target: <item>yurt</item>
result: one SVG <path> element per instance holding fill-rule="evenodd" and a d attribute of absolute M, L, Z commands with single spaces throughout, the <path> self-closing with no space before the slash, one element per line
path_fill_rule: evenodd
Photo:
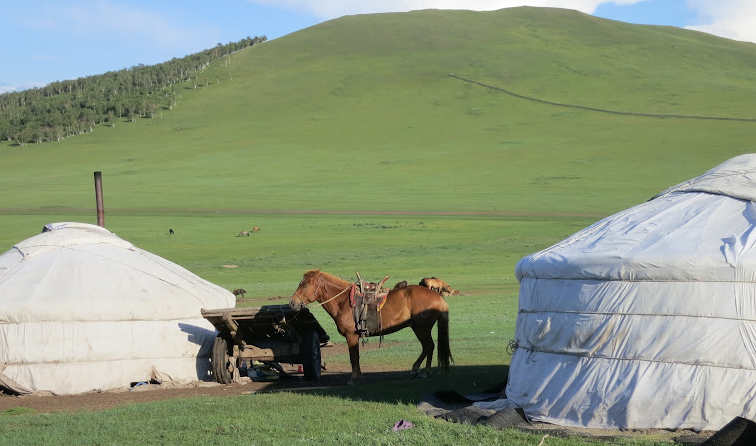
<path fill-rule="evenodd" d="M 233 307 L 236 300 L 232 293 L 200 278 L 174 263 L 139 248 L 101 227 L 79 223 L 46 224 L 43 232 L 19 243 L 0 256 L 0 388 L 21 394 L 47 392 L 57 394 L 71 394 L 128 387 L 134 382 L 171 381 L 179 383 L 211 379 L 210 358 L 216 331 L 201 315 L 200 310 Z"/>
<path fill-rule="evenodd" d="M 648 428 L 717 430 L 738 416 L 756 421 L 756 204 L 756 155 L 748 154 L 731 159 L 700 176 L 676 185 L 646 202 L 602 220 L 551 247 L 519 260 L 515 275 L 520 282 L 519 309 L 516 325 L 516 349 L 511 361 L 505 403 L 522 409 L 530 419 L 563 425 L 596 428 Z"/>

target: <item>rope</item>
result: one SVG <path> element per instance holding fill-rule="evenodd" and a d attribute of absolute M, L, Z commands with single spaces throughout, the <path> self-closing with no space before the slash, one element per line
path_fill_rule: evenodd
<path fill-rule="evenodd" d="M 507 345 L 506 347 L 506 351 L 510 356 L 513 355 L 519 346 L 517 342 L 514 340 L 510 340 Z"/>
<path fill-rule="evenodd" d="M 334 299 L 338 297 L 352 287 L 353 284 L 350 283 L 346 288 L 339 293 L 325 301 L 321 303 L 320 301 L 319 303 L 312 305 L 315 306 L 322 306 Z"/>

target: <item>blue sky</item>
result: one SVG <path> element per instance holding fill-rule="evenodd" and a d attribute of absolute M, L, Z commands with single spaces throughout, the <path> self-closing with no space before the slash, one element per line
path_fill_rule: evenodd
<path fill-rule="evenodd" d="M 646 1 L 629 4 L 620 5 L 613 3 L 605 3 L 598 5 L 592 14 L 598 17 L 607 18 L 635 24 L 662 25 L 681 27 L 695 24 L 698 19 L 698 14 L 692 9 L 688 7 L 685 0 L 667 0 L 665 1 Z"/>
<path fill-rule="evenodd" d="M 693 29 L 737 40 L 756 42 L 756 0 L 389 0 L 193 0 L 4 0 L 0 7 L 0 93 L 44 86 L 50 82 L 100 74 L 141 64 L 152 65 L 246 37 L 264 36 L 273 39 L 327 20 L 351 14 L 390 12 L 433 8 L 450 9 L 491 10 L 524 5 L 574 9 L 600 17 L 632 23 L 676 26 Z"/>

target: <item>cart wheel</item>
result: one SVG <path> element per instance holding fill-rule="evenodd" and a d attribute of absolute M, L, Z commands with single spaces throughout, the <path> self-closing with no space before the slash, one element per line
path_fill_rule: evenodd
<path fill-rule="evenodd" d="M 223 384 L 230 384 L 233 380 L 233 371 L 236 367 L 235 363 L 231 363 L 234 359 L 229 353 L 229 345 L 225 338 L 224 338 L 219 335 L 215 338 L 213 349 L 213 354 L 212 358 L 214 375 L 217 382 Z"/>
<path fill-rule="evenodd" d="M 304 333 L 301 348 L 301 352 L 304 377 L 305 381 L 318 381 L 321 376 L 321 361 L 320 340 L 317 332 L 313 330 L 309 330 Z"/>

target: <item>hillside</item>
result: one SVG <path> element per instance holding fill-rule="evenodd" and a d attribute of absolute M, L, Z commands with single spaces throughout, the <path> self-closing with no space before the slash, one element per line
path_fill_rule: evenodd
<path fill-rule="evenodd" d="M 534 102 L 454 78 L 450 74 L 544 101 L 634 113 L 744 118 L 756 119 L 756 46 L 677 28 L 633 25 L 597 18 L 569 10 L 522 7 L 491 12 L 427 11 L 342 17 L 241 51 L 210 67 L 205 77 L 217 81 L 200 90 L 185 84 L 179 106 L 152 119 L 97 128 L 94 132 L 55 143 L 21 146 L 0 145 L 0 205 L 6 213 L 55 212 L 93 208 L 92 171 L 102 170 L 108 211 L 273 210 L 583 214 L 601 216 L 626 208 L 735 155 L 751 151 L 756 122 L 617 115 Z"/>

